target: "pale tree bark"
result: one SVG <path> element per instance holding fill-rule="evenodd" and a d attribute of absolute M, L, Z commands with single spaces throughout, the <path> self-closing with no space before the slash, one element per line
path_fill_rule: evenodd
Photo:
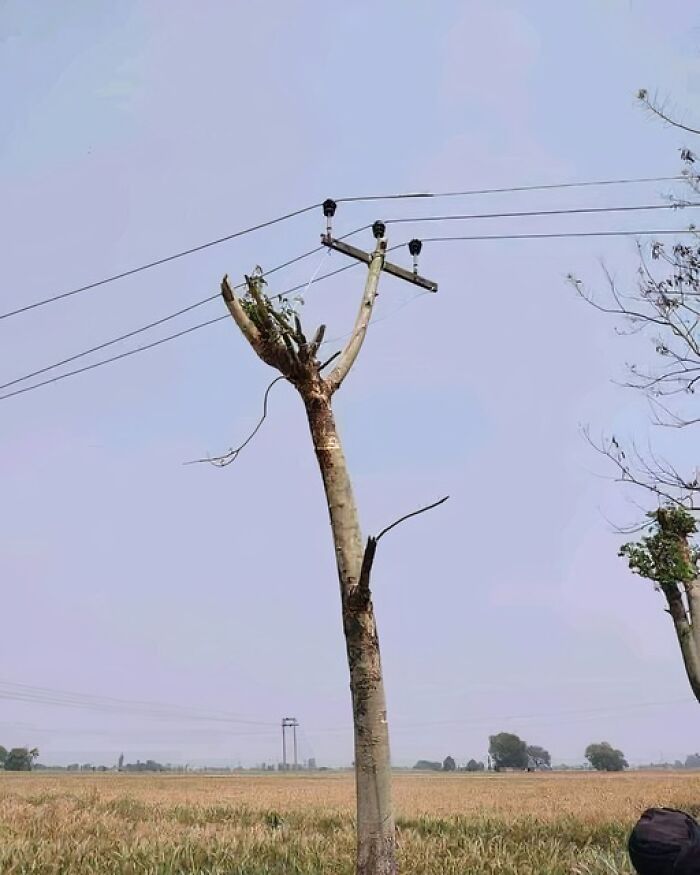
<path fill-rule="evenodd" d="M 692 514 L 685 509 L 669 503 L 646 515 L 653 521 L 643 527 L 647 534 L 639 540 L 622 545 L 618 554 L 627 558 L 630 570 L 654 583 L 656 589 L 662 591 L 667 604 L 667 612 L 671 617 L 687 677 L 696 699 L 700 702 L 700 577 L 698 571 L 700 552 L 691 539 L 697 530 L 697 524 Z"/>
<path fill-rule="evenodd" d="M 667 600 L 669 613 L 672 619 L 689 683 L 696 698 L 700 703 L 700 581 L 696 580 L 685 585 L 688 605 L 687 610 L 680 590 L 677 584 L 662 584 L 661 587 Z"/>
<path fill-rule="evenodd" d="M 357 875 L 393 875 L 397 872 L 395 828 L 392 810 L 389 735 L 379 644 L 369 584 L 369 572 L 376 542 L 371 538 L 367 545 L 371 553 L 363 575 L 364 550 L 358 515 L 347 465 L 330 401 L 354 364 L 363 342 L 371 316 L 386 249 L 386 241 L 378 241 L 371 260 L 364 292 L 353 332 L 330 375 L 324 379 L 316 354 L 323 338 L 324 326 L 320 328 L 311 342 L 307 341 L 297 318 L 274 310 L 262 291 L 262 280 L 248 278 L 249 294 L 245 301 L 237 298 L 226 277 L 222 284 L 223 297 L 236 324 L 261 359 L 278 370 L 299 392 L 303 401 L 325 491 L 336 557 L 353 708 L 357 812 Z"/>

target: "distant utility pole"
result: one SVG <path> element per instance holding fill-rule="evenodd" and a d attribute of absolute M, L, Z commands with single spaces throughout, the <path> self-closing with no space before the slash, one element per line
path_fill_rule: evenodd
<path fill-rule="evenodd" d="M 286 730 L 291 727 L 293 735 L 293 757 L 294 769 L 296 770 L 298 765 L 297 750 L 297 742 L 296 729 L 299 725 L 298 721 L 293 717 L 284 717 L 281 722 L 282 734 L 282 750 L 283 756 L 282 760 L 283 766 L 283 770 L 287 771 L 286 734 Z"/>

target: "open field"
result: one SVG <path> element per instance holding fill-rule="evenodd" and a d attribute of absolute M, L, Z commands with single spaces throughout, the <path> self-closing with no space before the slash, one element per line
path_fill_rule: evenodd
<path fill-rule="evenodd" d="M 162 875 L 180 873 L 203 875 L 310 875 L 351 873 L 353 856 L 353 779 L 349 773 L 300 775 L 164 776 L 0 773 L 0 871 L 5 875 L 40 873 L 58 875 Z M 669 805 L 700 813 L 700 776 L 686 773 L 573 774 L 441 775 L 398 773 L 394 779 L 402 872 L 447 875 L 470 873 L 517 873 L 521 875 L 613 875 L 630 872 L 624 850 L 626 835 L 639 813 L 648 805 Z"/>

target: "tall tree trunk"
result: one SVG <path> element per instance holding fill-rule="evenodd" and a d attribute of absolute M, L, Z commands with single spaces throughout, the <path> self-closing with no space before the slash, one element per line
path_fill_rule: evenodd
<path fill-rule="evenodd" d="M 357 875 L 396 875 L 395 830 L 391 806 L 391 780 L 388 729 L 378 638 L 369 588 L 370 563 L 362 575 L 364 553 L 358 517 L 345 459 L 331 408 L 331 399 L 350 371 L 362 346 L 371 317 L 387 244 L 385 239 L 378 239 L 370 260 L 366 283 L 353 331 L 336 365 L 327 378 L 320 376 L 324 366 L 316 358 L 326 327 L 320 326 L 310 343 L 304 334 L 299 319 L 275 310 L 263 291 L 264 282 L 261 277 L 246 277 L 248 294 L 243 302 L 237 298 L 226 276 L 222 281 L 222 296 L 236 324 L 260 358 L 267 364 L 277 369 L 299 392 L 304 402 L 325 489 L 336 555 L 353 706 L 357 808 Z M 238 455 L 239 449 L 227 454 L 230 461 Z M 371 546 L 371 557 L 377 541 L 370 538 Z"/>
<path fill-rule="evenodd" d="M 696 589 L 697 583 L 686 585 L 689 607 L 689 618 L 679 587 L 675 584 L 663 584 L 662 588 L 666 596 L 683 659 L 684 665 L 689 682 L 696 699 L 700 702 L 700 643 L 698 639 L 698 632 L 700 628 L 700 594 Z"/>
<path fill-rule="evenodd" d="M 359 582 L 364 550 L 357 512 L 347 466 L 332 410 L 328 388 L 320 380 L 300 390 L 305 403 L 309 424 L 325 490 L 336 555 L 353 707 L 357 814 L 357 875 L 395 875 L 397 868 L 395 853 L 395 829 L 391 806 L 390 755 L 385 699 L 378 638 L 370 592 L 360 592 Z"/>

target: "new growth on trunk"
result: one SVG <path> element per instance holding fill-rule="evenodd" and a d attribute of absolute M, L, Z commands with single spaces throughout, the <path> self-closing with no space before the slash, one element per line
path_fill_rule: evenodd
<path fill-rule="evenodd" d="M 653 581 L 655 585 L 664 595 L 668 606 L 667 611 L 672 619 L 688 680 L 696 698 L 700 703 L 700 579 L 698 565 L 700 552 L 689 540 L 697 530 L 696 520 L 688 511 L 674 504 L 670 504 L 648 514 L 650 534 L 635 542 L 624 544 L 620 550 L 620 555 L 628 559 L 630 569 L 637 574 Z"/>
<path fill-rule="evenodd" d="M 226 275 L 221 284 L 222 296 L 235 323 L 257 355 L 297 389 L 304 405 L 325 492 L 336 558 L 353 709 L 357 811 L 357 875 L 394 875 L 397 871 L 395 829 L 391 803 L 391 781 L 388 725 L 379 644 L 370 587 L 370 576 L 378 539 L 396 524 L 415 514 L 408 514 L 363 545 L 359 519 L 347 466 L 331 403 L 334 393 L 339 389 L 357 359 L 370 322 L 386 251 L 386 240 L 379 239 L 371 257 L 364 291 L 351 335 L 327 378 L 321 372 L 330 362 L 321 363 L 317 357 L 326 329 L 322 324 L 308 341 L 298 316 L 284 301 L 276 308 L 264 290 L 266 284 L 262 272 L 246 277 L 247 293 L 238 298 Z M 215 461 L 224 465 L 237 456 L 244 445 Z M 267 411 L 267 392 L 263 412 L 263 421 Z"/>

